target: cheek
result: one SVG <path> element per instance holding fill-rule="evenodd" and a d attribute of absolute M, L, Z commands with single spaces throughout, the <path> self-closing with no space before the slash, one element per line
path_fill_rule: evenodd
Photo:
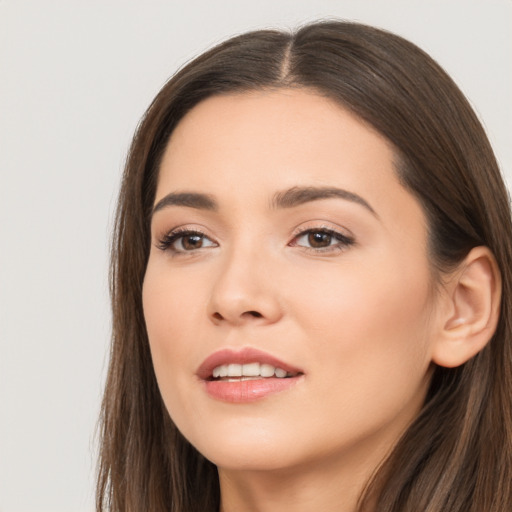
<path fill-rule="evenodd" d="M 328 333 L 339 333 L 340 339 L 370 330 L 378 331 L 383 336 L 397 330 L 418 327 L 422 330 L 426 327 L 422 321 L 427 317 L 430 301 L 429 274 L 421 268 L 409 269 L 405 266 L 381 264 L 375 271 L 368 270 L 368 266 L 357 267 L 352 265 L 337 269 L 327 269 L 320 272 L 309 272 L 306 280 L 289 280 L 293 287 L 290 291 L 290 296 L 294 298 L 298 321 L 305 320 L 315 331 Z"/>
<path fill-rule="evenodd" d="M 200 295 L 205 293 L 204 287 L 201 287 L 199 282 L 183 276 L 179 271 L 173 272 L 168 270 L 165 259 L 153 261 L 150 259 L 144 280 L 143 289 L 143 305 L 145 321 L 151 345 L 165 345 L 167 349 L 179 351 L 180 343 L 169 343 L 169 340 L 178 340 L 185 334 L 191 335 L 190 327 L 196 322 L 199 311 L 198 305 L 204 302 L 204 298 Z"/>
<path fill-rule="evenodd" d="M 176 390 L 180 389 L 179 384 L 183 378 L 189 377 L 195 372 L 194 360 L 194 351 L 198 349 L 194 339 L 194 325 L 197 325 L 199 312 L 198 304 L 204 302 L 198 293 L 202 290 L 188 282 L 181 282 L 179 273 L 170 273 L 163 264 L 149 262 L 144 281 L 143 290 L 143 302 L 144 314 L 154 369 L 164 400 L 169 407 L 169 402 L 175 399 Z"/>
<path fill-rule="evenodd" d="M 413 268 L 396 264 L 381 264 L 378 271 L 368 271 L 369 265 L 360 271 L 354 267 L 325 275 L 310 275 L 307 284 L 301 288 L 307 290 L 306 295 L 298 288 L 293 295 L 296 299 L 296 320 L 301 326 L 303 331 L 308 332 L 315 347 L 313 355 L 318 365 L 324 369 L 323 376 L 331 375 L 336 382 L 335 390 L 346 385 L 350 389 L 344 389 L 340 397 L 351 397 L 350 401 L 372 401 L 381 392 L 387 396 L 381 400 L 383 405 L 388 403 L 388 399 L 407 400 L 413 392 L 424 385 L 430 362 L 429 354 L 431 297 L 428 271 L 419 266 Z"/>

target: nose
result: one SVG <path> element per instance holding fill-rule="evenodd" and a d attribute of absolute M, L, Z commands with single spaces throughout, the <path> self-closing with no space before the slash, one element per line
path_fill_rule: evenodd
<path fill-rule="evenodd" d="M 279 291 L 276 280 L 273 275 L 273 267 L 268 258 L 250 251 L 238 251 L 220 262 L 216 277 L 214 278 L 208 306 L 208 314 L 213 323 L 217 325 L 223 325 L 227 324 L 239 326 L 249 323 L 261 325 L 276 323 L 282 316 L 282 310 Z"/>

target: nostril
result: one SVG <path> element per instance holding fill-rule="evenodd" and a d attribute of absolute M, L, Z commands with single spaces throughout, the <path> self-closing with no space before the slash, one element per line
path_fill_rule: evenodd
<path fill-rule="evenodd" d="M 246 311 L 241 314 L 240 317 L 237 317 L 233 318 L 233 321 L 236 321 L 235 318 L 241 319 L 250 317 L 255 318 L 263 318 L 263 316 L 260 312 L 252 310 L 248 311 Z M 221 321 L 228 320 L 230 319 L 229 315 L 225 316 L 218 312 L 216 312 L 212 314 L 212 318 L 217 322 Z"/>

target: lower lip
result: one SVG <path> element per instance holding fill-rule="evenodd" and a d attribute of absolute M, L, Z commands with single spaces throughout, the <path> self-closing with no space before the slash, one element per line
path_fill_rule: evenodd
<path fill-rule="evenodd" d="M 217 400 L 234 403 L 245 403 L 257 401 L 266 397 L 289 389 L 297 384 L 301 376 L 296 377 L 282 378 L 266 378 L 250 380 L 230 381 L 204 381 L 207 393 L 213 398 Z"/>

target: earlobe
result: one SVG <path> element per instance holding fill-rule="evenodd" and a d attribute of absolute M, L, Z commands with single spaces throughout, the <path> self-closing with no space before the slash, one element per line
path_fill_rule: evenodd
<path fill-rule="evenodd" d="M 501 275 L 495 259 L 491 251 L 486 247 L 481 246 L 472 249 L 463 261 L 453 273 L 450 280 L 446 286 L 446 301 L 439 316 L 439 327 L 437 339 L 433 341 L 432 361 L 440 366 L 449 367 L 456 367 L 462 365 L 483 349 L 491 339 L 496 329 L 499 317 L 501 297 Z"/>

